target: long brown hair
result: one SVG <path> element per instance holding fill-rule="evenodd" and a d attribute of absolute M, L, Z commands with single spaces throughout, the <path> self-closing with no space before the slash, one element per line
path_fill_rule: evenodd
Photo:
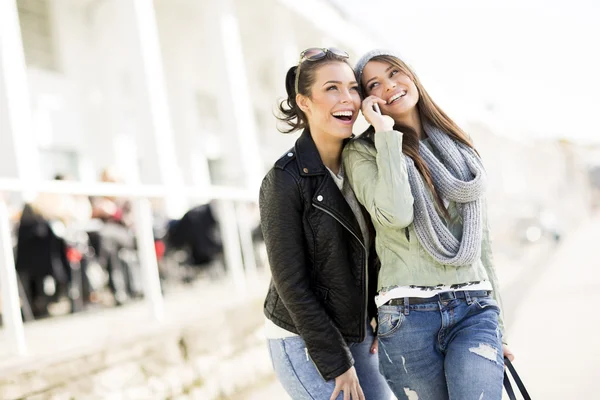
<path fill-rule="evenodd" d="M 418 91 L 419 99 L 416 105 L 422 122 L 432 126 L 436 127 L 446 133 L 454 140 L 474 149 L 474 148 L 468 136 L 432 99 L 421 83 L 419 79 L 412 69 L 405 63 L 397 57 L 386 55 L 374 56 L 370 61 L 377 61 L 390 64 L 397 68 L 411 79 L 414 83 Z M 413 160 L 417 169 L 424 179 L 432 194 L 439 209 L 444 215 L 449 216 L 440 195 L 434 185 L 431 173 L 429 169 L 419 153 L 419 138 L 416 131 L 408 127 L 397 124 L 394 128 L 404 133 L 402 149 L 403 153 Z M 366 93 L 366 89 L 360 81 L 362 93 Z"/>

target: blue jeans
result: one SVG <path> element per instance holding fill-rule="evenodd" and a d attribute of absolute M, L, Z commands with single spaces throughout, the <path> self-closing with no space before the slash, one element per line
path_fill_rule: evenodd
<path fill-rule="evenodd" d="M 432 400 L 500 400 L 502 396 L 504 363 L 501 336 L 498 325 L 499 307 L 492 297 L 473 297 L 469 299 L 456 299 L 420 304 L 408 305 L 408 311 L 404 305 L 393 306 L 385 305 L 378 308 L 379 332 L 380 369 L 398 400 L 407 399 Z"/>
<path fill-rule="evenodd" d="M 335 388 L 334 380 L 326 381 L 321 377 L 312 361 L 307 356 L 305 343 L 301 337 L 297 336 L 291 338 L 279 339 L 268 339 L 268 345 L 274 369 L 279 381 L 293 400 L 329 400 Z M 362 343 L 348 343 L 355 362 L 355 367 L 361 387 L 367 400 L 389 400 L 392 396 L 390 389 L 379 371 L 378 354 L 371 354 L 370 350 L 374 337 L 373 331 L 369 325 L 367 330 L 368 334 Z M 342 400 L 344 394 L 340 394 L 337 399 Z"/>

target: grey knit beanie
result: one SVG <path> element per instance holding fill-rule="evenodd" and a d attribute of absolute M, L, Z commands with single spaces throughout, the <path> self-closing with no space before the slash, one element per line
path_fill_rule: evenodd
<path fill-rule="evenodd" d="M 361 57 L 356 64 L 354 69 L 357 82 L 360 84 L 362 76 L 363 70 L 367 63 L 373 58 L 377 56 L 392 56 L 401 59 L 399 55 L 392 51 L 383 49 L 375 49 L 368 52 Z"/>

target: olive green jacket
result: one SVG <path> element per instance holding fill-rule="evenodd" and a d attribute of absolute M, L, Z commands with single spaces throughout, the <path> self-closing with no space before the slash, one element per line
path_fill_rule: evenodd
<path fill-rule="evenodd" d="M 482 211 L 483 223 L 483 237 L 480 259 L 471 265 L 457 267 L 440 264 L 429 255 L 417 239 L 413 221 L 413 198 L 408 179 L 407 169 L 402 151 L 403 134 L 395 130 L 362 135 L 348 143 L 343 152 L 343 162 L 347 177 L 359 201 L 368 210 L 376 231 L 376 250 L 381 261 L 381 268 L 378 279 L 378 290 L 410 285 L 425 286 L 448 285 L 487 280 L 492 284 L 494 297 L 501 308 L 501 302 L 498 283 L 493 264 L 486 205 L 485 200 Z M 462 237 L 462 220 L 455 203 L 450 201 L 447 208 L 450 216 L 446 221 L 449 230 L 458 238 Z M 504 325 L 501 311 L 499 319 L 500 330 L 504 333 Z"/>

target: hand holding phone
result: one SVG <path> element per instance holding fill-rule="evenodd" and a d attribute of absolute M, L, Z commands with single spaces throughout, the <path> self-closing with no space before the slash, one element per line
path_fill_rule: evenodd
<path fill-rule="evenodd" d="M 394 120 L 388 115 L 383 115 L 380 108 L 379 103 L 385 104 L 385 101 L 375 96 L 370 96 L 363 100 L 363 114 L 368 123 L 374 127 L 376 132 L 383 131 L 388 131 L 393 130 L 394 124 Z"/>
<path fill-rule="evenodd" d="M 378 103 L 374 103 L 373 106 L 374 111 L 378 114 L 381 115 L 380 107 L 379 107 Z"/>

